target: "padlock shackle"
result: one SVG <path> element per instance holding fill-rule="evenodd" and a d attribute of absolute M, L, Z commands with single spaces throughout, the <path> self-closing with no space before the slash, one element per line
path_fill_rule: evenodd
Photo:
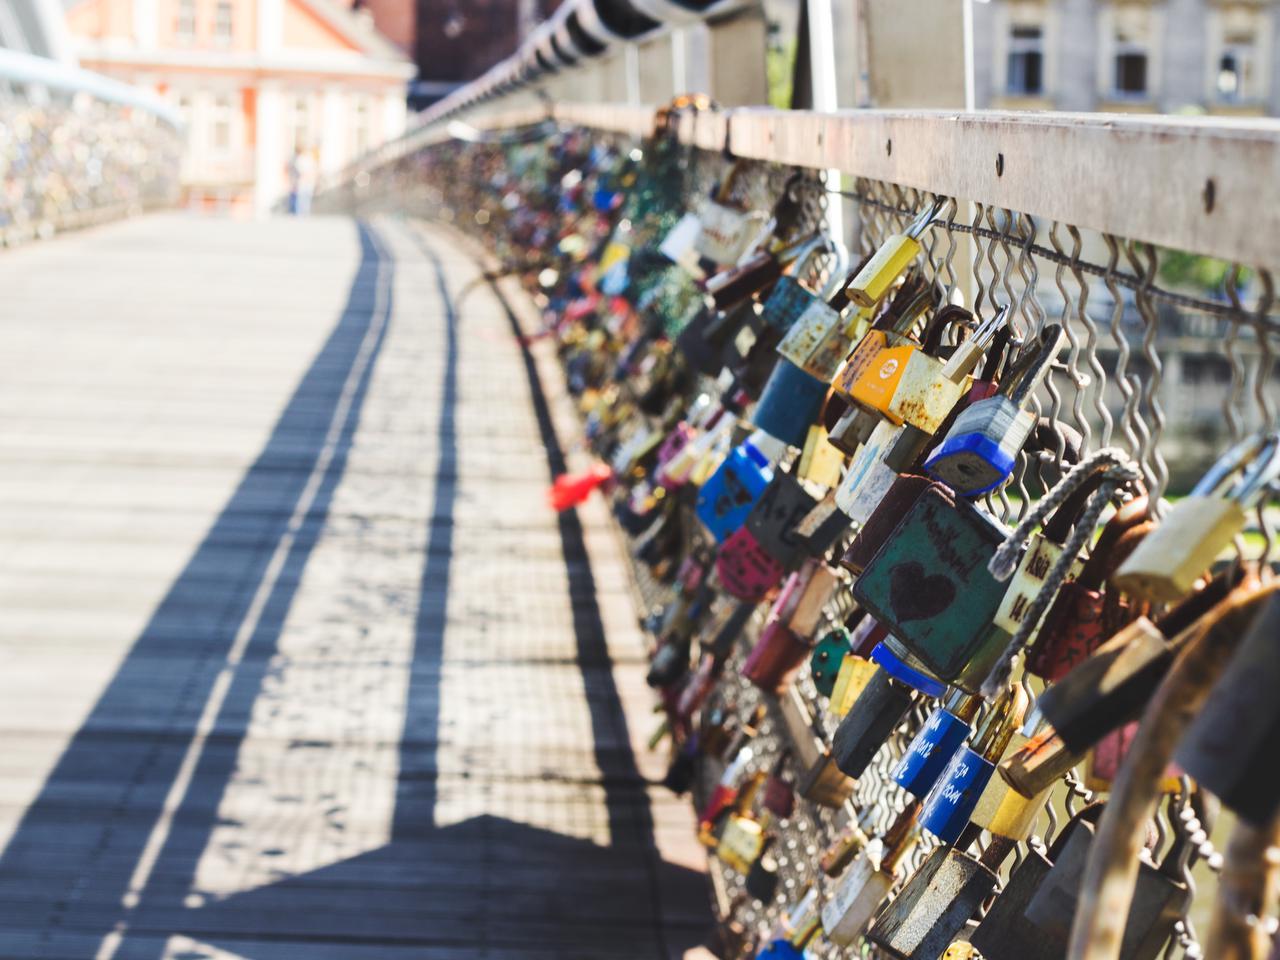
<path fill-rule="evenodd" d="M 1220 456 L 1191 491 L 1191 496 L 1213 496 L 1230 495 L 1234 500 L 1236 491 L 1243 487 L 1244 475 L 1228 495 L 1228 483 L 1238 472 L 1247 476 L 1254 474 L 1261 480 L 1262 471 L 1251 470 L 1250 464 L 1260 456 L 1264 464 L 1276 455 L 1276 434 L 1256 433 L 1240 440 Z M 1271 458 L 1265 454 L 1270 446 Z"/>
<path fill-rule="evenodd" d="M 1030 395 L 1042 382 L 1055 358 L 1062 348 L 1065 337 L 1062 324 L 1054 323 L 1045 327 L 1035 343 L 1025 348 L 1015 360 L 1013 366 L 1002 383 L 997 394 L 1007 397 L 1021 410 Z"/>
<path fill-rule="evenodd" d="M 749 162 L 743 159 L 736 159 L 720 182 L 713 196 L 714 202 L 724 206 L 733 206 L 730 202 L 734 188 L 738 179 L 742 174 Z M 733 208 L 745 211 L 746 206 Z"/>
<path fill-rule="evenodd" d="M 987 382 L 996 382 L 1005 360 L 1011 349 L 1016 352 L 1021 344 L 1015 344 L 1011 328 L 1006 323 L 997 330 L 985 354 L 984 364 L 978 378 Z"/>
<path fill-rule="evenodd" d="M 936 222 L 938 216 L 949 202 L 949 198 L 944 196 L 938 196 L 929 207 L 924 208 L 904 231 L 904 235 L 917 241 L 927 228 Z"/>
<path fill-rule="evenodd" d="M 1127 503 L 1121 506 L 1105 526 L 1076 580 L 1079 585 L 1089 590 L 1099 590 L 1114 573 L 1133 548 L 1129 547 L 1121 556 L 1115 552 L 1123 539 L 1133 531 L 1143 530 L 1142 537 L 1154 529 L 1154 523 L 1148 519 L 1149 500 L 1144 490 Z"/>
<path fill-rule="evenodd" d="M 955 687 L 948 691 L 938 709 L 941 709 L 967 723 L 973 721 L 984 700 L 979 695 L 970 693 L 959 687 Z"/>
<path fill-rule="evenodd" d="M 837 250 L 844 248 L 827 234 L 817 231 L 800 244 L 790 265 L 790 274 L 794 281 L 807 291 L 812 292 L 800 280 L 811 267 L 813 258 L 827 252 L 838 255 Z"/>
<path fill-rule="evenodd" d="M 1076 489 L 1069 493 L 1042 528 L 1042 532 L 1046 539 L 1060 546 L 1066 543 L 1093 496 L 1107 477 L 1109 466 L 1100 463 L 1097 468 L 1082 479 Z M 1117 495 L 1123 487 L 1116 490 Z"/>
<path fill-rule="evenodd" d="M 1011 683 L 993 704 L 975 732 L 970 748 L 975 753 L 992 763 L 998 763 L 1017 729 L 1022 723 L 1030 699 L 1021 683 Z"/>
<path fill-rule="evenodd" d="M 844 244 L 833 238 L 829 238 L 829 246 L 834 258 L 834 262 L 830 268 L 827 280 L 819 294 L 820 298 L 825 302 L 829 301 L 839 295 L 843 294 L 848 273 L 849 253 Z"/>
<path fill-rule="evenodd" d="M 908 335 L 918 319 L 935 301 L 935 289 L 931 283 L 919 277 L 919 289 L 914 289 L 916 280 L 910 278 L 899 289 L 888 308 L 874 324 L 872 328 L 902 336 Z"/>
<path fill-rule="evenodd" d="M 974 316 L 961 305 L 947 304 L 935 310 L 933 315 L 927 323 L 921 338 L 921 349 L 929 356 L 937 357 L 942 344 L 943 335 L 948 328 L 957 323 L 967 325 L 973 322 Z"/>
<path fill-rule="evenodd" d="M 1280 477 L 1280 433 L 1272 433 L 1264 437 L 1251 462 L 1245 469 L 1237 485 L 1231 491 L 1229 496 L 1245 509 L 1256 506 Z"/>

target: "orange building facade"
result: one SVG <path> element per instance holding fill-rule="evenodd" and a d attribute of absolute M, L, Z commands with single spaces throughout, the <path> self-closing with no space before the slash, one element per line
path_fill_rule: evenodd
<path fill-rule="evenodd" d="M 406 84 L 417 71 L 397 48 L 373 28 L 371 17 L 353 12 L 339 0 L 81 0 L 68 10 L 68 24 L 81 65 L 152 91 L 174 103 L 185 120 L 188 140 L 181 175 L 189 206 L 243 213 L 268 211 L 288 193 L 290 164 L 299 153 L 309 153 L 321 174 L 336 170 L 404 130 Z"/>

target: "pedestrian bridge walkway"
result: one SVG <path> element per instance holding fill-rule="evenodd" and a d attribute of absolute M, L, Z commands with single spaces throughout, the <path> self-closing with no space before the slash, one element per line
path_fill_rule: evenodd
<path fill-rule="evenodd" d="M 659 774 L 640 748 L 650 729 L 642 650 L 622 554 L 600 502 L 559 518 L 545 506 L 545 487 L 571 454 L 573 426 L 547 343 L 524 349 L 516 335 L 523 301 L 502 301 L 453 237 L 405 223 L 323 219 L 238 223 L 164 214 L 100 228 L 0 255 L 0 749 L 0 958 L 155 960 L 433 960 L 681 957 L 707 930 L 707 893 L 686 805 L 645 784 Z"/>

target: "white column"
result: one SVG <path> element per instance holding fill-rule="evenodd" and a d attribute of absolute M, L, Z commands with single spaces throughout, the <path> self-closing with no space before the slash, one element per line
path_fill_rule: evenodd
<path fill-rule="evenodd" d="M 255 172 L 255 212 L 259 214 L 269 213 L 272 207 L 287 191 L 287 182 L 285 166 L 288 160 L 284 150 L 285 127 L 284 98 L 278 83 L 267 81 L 259 85 L 257 101 Z"/>
<path fill-rule="evenodd" d="M 158 20 L 159 12 L 156 0 L 133 0 L 132 8 L 133 18 L 133 32 L 135 40 L 141 50 L 146 50 L 154 49 L 158 44 Z"/>
<path fill-rule="evenodd" d="M 257 53 L 267 55 L 278 53 L 283 44 L 284 0 L 257 0 Z"/>
<path fill-rule="evenodd" d="M 404 132 L 406 125 L 406 103 L 404 93 L 399 88 L 395 88 L 384 97 L 383 104 L 383 128 L 381 134 L 381 143 L 400 137 Z"/>
<path fill-rule="evenodd" d="M 340 169 L 346 161 L 349 148 L 349 140 L 347 119 L 351 113 L 348 99 L 340 86 L 328 86 L 323 90 L 321 106 L 321 120 L 319 138 L 319 169 L 323 174 Z"/>
<path fill-rule="evenodd" d="M 807 15 L 813 107 L 818 112 L 833 112 L 839 110 L 835 38 L 831 0 L 808 0 Z M 832 195 L 827 210 L 827 222 L 832 234 L 843 243 L 846 239 L 842 198 Z M 842 182 L 839 170 L 831 169 L 824 172 L 827 189 L 839 190 Z"/>

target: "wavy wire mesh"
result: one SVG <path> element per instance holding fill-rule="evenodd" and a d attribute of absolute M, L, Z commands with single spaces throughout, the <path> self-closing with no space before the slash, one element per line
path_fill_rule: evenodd
<path fill-rule="evenodd" d="M 1051 321 L 1064 326 L 1070 346 L 1033 399 L 1033 408 L 1059 431 L 1058 450 L 1021 458 L 1012 482 L 986 498 L 989 509 L 1003 521 L 1022 517 L 1037 494 L 1054 482 L 1069 435 L 1085 452 L 1115 443 L 1138 460 L 1153 495 L 1186 490 L 1226 445 L 1220 434 L 1225 421 L 1231 442 L 1253 429 L 1276 427 L 1274 350 L 1280 333 L 1272 275 L 1265 269 L 1208 260 L 964 200 L 949 199 L 939 222 L 925 234 L 921 268 L 951 299 L 983 317 L 1008 303 L 1016 336 L 1027 341 Z M 631 184 L 622 215 L 638 243 L 655 243 L 686 210 L 696 210 L 729 170 L 730 158 L 669 142 L 639 148 L 624 137 L 564 130 L 554 142 L 511 145 L 444 143 L 362 177 L 318 201 L 333 210 L 406 210 L 469 228 L 516 271 L 533 269 L 525 252 L 545 248 L 538 233 L 552 222 L 538 212 L 581 175 Z M 776 823 L 779 884 L 772 903 L 758 903 L 743 893 L 743 877 L 711 857 L 720 904 L 757 936 L 765 935 L 811 883 L 824 890 L 833 883 L 816 867 L 820 853 L 853 818 L 872 835 L 884 833 L 908 798 L 889 776 L 930 709 L 922 704 L 889 737 L 841 811 L 799 803 L 791 818 Z M 826 227 L 827 204 L 839 193 L 856 213 L 849 238 L 855 262 L 908 223 L 933 195 L 866 178 L 853 179 L 844 190 L 822 190 L 816 173 L 751 162 L 739 171 L 733 196 L 750 209 L 769 209 L 795 172 L 807 190 L 803 228 Z M 763 619 L 759 611 L 729 660 L 714 697 L 744 719 L 765 705 L 748 772 L 769 771 L 792 743 L 775 706 L 738 672 Z M 1153 819 L 1149 846 L 1156 861 L 1180 837 L 1190 837 L 1199 857 L 1183 876 L 1195 892 L 1222 864 L 1194 809 L 1186 777 Z M 1033 847 L 1042 853 L 1070 817 L 1095 797 L 1071 772 L 1045 802 L 1030 841 L 1019 845 L 1000 873 L 1005 880 Z M 1208 907 L 1198 897 L 1164 952 L 1164 957 L 1201 957 L 1197 931 Z M 828 744 L 836 724 L 805 670 L 796 682 L 817 734 Z M 638 561 L 634 567 L 640 603 L 645 610 L 661 609 L 672 593 Z M 1255 542 L 1238 548 L 1269 559 L 1273 537 L 1270 514 L 1258 507 Z M 1193 292 L 1174 288 L 1185 270 L 1206 270 L 1222 281 Z M 923 861 L 936 842 L 925 841 L 911 853 L 898 884 Z M 824 614 L 832 627 L 843 620 L 848 600 L 838 598 Z M 845 953 L 820 939 L 807 952 L 820 959 Z M 859 955 L 877 958 L 882 952 L 864 941 Z M 704 788 L 721 770 L 700 770 Z M 687 548 L 699 541 L 698 530 L 685 530 Z M 726 615 L 728 598 L 719 599 L 717 614 Z"/>

